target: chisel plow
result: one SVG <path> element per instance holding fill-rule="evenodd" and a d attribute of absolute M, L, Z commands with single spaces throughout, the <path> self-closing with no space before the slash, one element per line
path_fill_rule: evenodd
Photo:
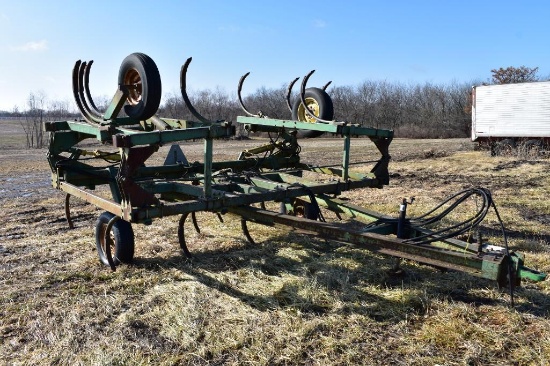
<path fill-rule="evenodd" d="M 100 112 L 91 98 L 89 79 L 92 62 L 76 62 L 73 72 L 73 95 L 83 118 L 79 120 L 47 122 L 44 129 L 50 133 L 48 156 L 54 187 L 66 193 L 65 207 L 67 222 L 71 228 L 70 197 L 74 196 L 103 209 L 95 228 L 95 237 L 100 261 L 114 270 L 121 263 L 131 262 L 134 256 L 134 237 L 132 224 L 151 224 L 157 218 L 179 215 L 178 239 L 183 253 L 188 257 L 192 256 L 186 245 L 184 224 L 189 218 L 198 229 L 196 212 L 207 211 L 220 216 L 229 213 L 240 217 L 243 234 L 252 243 L 254 238 L 246 223 L 252 222 L 270 226 L 279 225 L 300 230 L 327 239 L 347 243 L 401 259 L 408 259 L 439 268 L 460 271 L 496 281 L 501 286 L 517 287 L 523 278 L 541 282 L 547 275 L 525 267 L 523 255 L 508 250 L 504 228 L 502 246 L 492 245 L 481 239 L 462 241 L 456 237 L 471 237 L 489 210 L 496 207 L 488 191 L 481 188 L 464 191 L 451 197 L 446 203 L 420 217 L 410 218 L 406 216 L 407 201 L 398 202 L 401 208 L 398 218 L 387 216 L 338 198 L 342 192 L 363 188 L 382 188 L 389 183 L 388 165 L 390 160 L 389 148 L 394 131 L 365 127 L 361 124 L 335 121 L 332 101 L 326 90 L 329 83 L 320 88 L 306 87 L 312 71 L 304 77 L 295 102 L 291 103 L 291 91 L 298 78 L 290 83 L 285 101 L 292 115 L 288 120 L 270 119 L 261 112 L 251 113 L 244 104 L 241 91 L 248 72 L 238 82 L 238 99 L 246 115 L 235 122 L 205 119 L 192 105 L 186 91 L 186 77 L 191 58 L 181 67 L 180 82 L 183 101 L 197 121 L 163 118 L 156 115 L 161 101 L 161 83 L 158 70 L 152 59 L 142 53 L 134 53 L 125 58 L 120 67 L 117 89 L 105 112 Z M 341 163 L 336 166 L 323 166 L 301 161 L 299 140 L 304 137 L 314 137 L 330 132 L 342 139 Z M 268 135 L 267 143 L 244 151 L 234 160 L 214 161 L 213 145 L 217 139 L 228 138 L 236 134 L 236 124 L 242 124 L 245 131 Z M 380 156 L 362 174 L 350 168 L 350 148 L 354 137 L 370 138 Z M 484 202 L 473 217 L 443 229 L 429 229 L 430 225 L 440 220 L 472 195 Z M 182 142 L 197 139 L 204 140 L 203 160 L 189 164 L 181 147 Z M 362 224 L 351 229 L 338 219 L 328 223 L 322 214 L 323 210 L 333 211 L 339 219 L 344 215 Z M 172 146 L 163 165 L 154 165 L 148 159 L 164 145 Z M 86 151 L 81 143 L 89 138 L 105 145 L 105 150 Z M 277 202 L 278 210 L 266 209 L 265 202 Z"/>

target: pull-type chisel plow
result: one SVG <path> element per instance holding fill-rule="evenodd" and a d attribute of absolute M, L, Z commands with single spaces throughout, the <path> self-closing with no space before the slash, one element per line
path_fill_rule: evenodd
<path fill-rule="evenodd" d="M 106 211 L 99 216 L 95 230 L 96 243 L 100 260 L 114 270 L 118 264 L 132 261 L 134 254 L 134 236 L 131 223 L 151 224 L 153 219 L 173 215 L 180 215 L 178 235 L 181 248 L 186 256 L 192 256 L 185 243 L 184 223 L 189 216 L 196 226 L 196 211 L 210 211 L 220 215 L 228 212 L 240 216 L 244 235 L 253 243 L 247 222 L 301 229 L 324 238 L 356 245 L 387 255 L 412 260 L 439 268 L 461 271 L 496 281 L 501 286 L 518 286 L 522 277 L 541 282 L 547 275 L 524 267 L 523 255 L 508 250 L 505 237 L 503 246 L 490 245 L 480 239 L 475 242 L 457 240 L 456 236 L 473 232 L 491 207 L 497 212 L 489 192 L 484 189 L 467 190 L 450 198 L 447 208 L 440 207 L 418 218 L 406 218 L 407 201 L 403 200 L 398 219 L 386 216 L 337 198 L 344 191 L 361 188 L 381 188 L 389 183 L 388 165 L 390 160 L 389 148 L 394 131 L 364 127 L 358 124 L 334 121 L 332 100 L 325 90 L 328 84 L 321 88 L 305 88 L 312 71 L 303 80 L 298 99 L 290 103 L 291 90 L 297 79 L 289 85 L 286 102 L 293 115 L 291 120 L 269 119 L 261 113 L 253 114 L 247 110 L 241 97 L 241 90 L 247 74 L 241 78 L 238 88 L 239 101 L 247 116 L 236 118 L 246 131 L 270 133 L 269 142 L 262 146 L 244 151 L 234 161 L 214 161 L 213 146 L 215 140 L 236 135 L 235 125 L 227 121 L 212 121 L 202 116 L 191 104 L 186 91 L 186 75 L 191 58 L 182 67 L 180 77 L 182 98 L 197 122 L 156 117 L 161 97 L 161 83 L 158 70 L 152 59 L 142 53 L 134 53 L 125 58 L 119 70 L 118 89 L 105 112 L 101 114 L 93 102 L 88 84 L 92 62 L 76 62 L 73 73 L 73 93 L 84 120 L 49 122 L 44 125 L 51 137 L 48 154 L 53 186 L 67 193 L 65 206 L 68 223 L 72 227 L 69 199 L 73 195 Z M 307 164 L 300 160 L 299 137 L 314 137 L 326 132 L 341 136 L 343 143 L 342 164 L 330 167 Z M 350 149 L 352 136 L 365 136 L 375 144 L 380 156 L 368 173 L 362 174 L 350 170 Z M 157 166 L 145 163 L 162 146 L 192 139 L 204 139 L 204 157 L 202 162 L 188 163 L 178 144 L 173 146 L 164 164 Z M 480 197 L 484 204 L 472 218 L 446 228 L 429 230 L 427 226 L 440 219 L 471 195 Z M 360 229 L 353 230 L 339 222 L 325 222 L 320 207 L 363 223 Z M 87 139 L 95 139 L 112 149 L 106 152 L 85 150 L 78 144 Z M 263 204 L 269 201 L 279 202 L 280 210 L 270 212 Z M 111 192 L 109 199 L 97 191 Z"/>

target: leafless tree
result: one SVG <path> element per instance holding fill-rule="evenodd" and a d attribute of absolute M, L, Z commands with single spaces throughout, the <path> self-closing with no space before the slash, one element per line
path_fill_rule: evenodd
<path fill-rule="evenodd" d="M 372 82 L 365 82 L 357 88 L 346 86 L 338 86 L 327 90 L 333 101 L 335 118 L 338 120 L 348 121 L 367 126 L 374 126 L 376 123 L 374 115 L 374 109 L 376 102 L 375 94 L 376 90 L 376 84 Z"/>
<path fill-rule="evenodd" d="M 93 96 L 93 101 L 98 111 L 102 112 L 102 113 L 106 111 L 110 103 L 112 98 L 107 96 L 108 95 L 101 95 L 99 96 Z M 123 113 L 123 110 L 120 112 Z"/>
<path fill-rule="evenodd" d="M 471 122 L 470 109 L 470 92 L 472 83 L 430 84 L 432 83 L 406 85 L 401 83 L 382 81 L 365 81 L 356 86 L 334 86 L 327 90 L 333 101 L 336 119 L 360 124 L 364 126 L 394 130 L 399 137 L 428 138 L 464 137 L 469 134 Z M 67 101 L 52 101 L 48 103 L 44 92 L 30 93 L 25 111 L 21 113 L 25 118 L 21 121 L 27 140 L 27 147 L 41 147 L 45 144 L 42 125 L 46 118 L 60 120 L 74 115 L 74 106 Z M 188 91 L 190 101 L 200 114 L 211 120 L 236 121 L 238 116 L 245 115 L 239 105 L 236 94 L 230 95 L 220 88 L 213 90 Z M 279 88 L 271 89 L 262 87 L 244 98 L 244 102 L 249 111 L 256 113 L 260 112 L 272 118 L 289 119 L 290 115 L 285 103 L 286 85 Z M 196 120 L 184 103 L 180 94 L 167 94 L 157 114 L 164 117 L 191 120 Z M 95 103 L 99 110 L 105 110 L 110 102 L 108 97 L 94 97 Z M 241 124 L 237 124 L 237 134 L 244 134 Z M 296 92 L 291 99 L 293 103 L 298 97 Z"/>
<path fill-rule="evenodd" d="M 495 84 L 504 84 L 539 81 L 537 74 L 539 67 L 530 68 L 525 66 L 515 67 L 511 66 L 506 68 L 493 69 L 491 70 L 492 76 L 492 82 Z"/>
<path fill-rule="evenodd" d="M 261 87 L 251 94 L 244 98 L 244 104 L 251 113 L 261 113 L 271 118 L 280 119 L 290 119 L 291 114 L 286 105 L 285 99 L 286 93 L 286 86 L 280 86 L 282 87 L 269 89 L 264 87 Z M 291 99 L 293 102 L 299 97 L 295 93 Z"/>
<path fill-rule="evenodd" d="M 191 116 L 188 110 L 185 106 L 182 98 L 180 94 L 172 93 L 174 94 L 166 94 L 165 101 L 161 107 L 159 114 L 168 118 L 181 119 L 190 119 Z"/>
<path fill-rule="evenodd" d="M 42 126 L 45 116 L 45 111 L 46 95 L 40 91 L 38 92 L 31 92 L 27 100 L 27 109 L 24 113 L 25 119 L 20 122 L 22 126 L 26 137 L 26 142 L 27 148 L 42 148 L 44 145 L 44 135 Z"/>
<path fill-rule="evenodd" d="M 53 100 L 48 103 L 47 116 L 47 120 L 56 120 L 56 121 L 69 119 L 75 117 L 76 112 L 70 110 L 71 103 L 67 100 Z"/>

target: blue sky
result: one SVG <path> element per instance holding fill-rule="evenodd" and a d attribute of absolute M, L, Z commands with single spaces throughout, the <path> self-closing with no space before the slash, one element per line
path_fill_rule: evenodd
<path fill-rule="evenodd" d="M 356 85 L 365 80 L 384 80 L 406 83 L 439 83 L 483 81 L 491 77 L 490 69 L 511 66 L 539 67 L 539 76 L 550 76 L 550 2 L 542 0 L 507 1 L 433 0 L 420 1 L 322 0 L 232 1 L 228 0 L 132 1 L 70 1 L 52 0 L 48 1 L 0 0 L 0 110 L 12 110 L 15 104 L 24 109 L 29 92 L 44 92 L 49 100 L 71 100 L 71 72 L 76 60 L 94 60 L 90 81 L 92 95 L 112 97 L 117 87 L 118 69 L 123 58 L 133 52 L 144 52 L 154 59 L 161 73 L 163 93 L 178 93 L 180 68 L 187 57 L 194 57 L 187 76 L 190 90 L 223 88 L 228 93 L 235 93 L 240 75 L 250 71 L 243 93 L 252 92 L 259 87 L 276 88 L 313 69 L 318 70 L 310 80 L 312 85 L 321 85 L 331 79 L 334 85 Z"/>

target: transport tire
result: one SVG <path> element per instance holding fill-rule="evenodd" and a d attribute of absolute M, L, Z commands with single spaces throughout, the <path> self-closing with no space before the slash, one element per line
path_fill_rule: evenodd
<path fill-rule="evenodd" d="M 332 100 L 328 94 L 322 89 L 313 87 L 305 89 L 305 99 L 306 105 L 314 115 L 324 120 L 332 120 L 334 116 L 334 112 Z M 305 108 L 300 99 L 297 99 L 293 105 L 292 112 L 292 119 L 298 121 L 311 123 L 315 123 L 318 121 L 306 113 Z M 300 138 L 312 138 L 317 137 L 323 134 L 323 131 L 305 130 L 300 130 L 296 136 Z"/>
<path fill-rule="evenodd" d="M 131 263 L 134 255 L 134 234 L 130 223 L 123 220 L 116 221 L 113 225 L 107 243 L 105 240 L 105 231 L 109 222 L 115 215 L 108 212 L 104 212 L 99 217 L 96 223 L 95 232 L 96 245 L 100 262 L 106 265 L 110 265 L 106 254 L 106 245 L 110 245 L 112 257 L 114 264 L 117 265 L 121 263 Z"/>
<path fill-rule="evenodd" d="M 162 92 L 160 75 L 156 65 L 150 57 L 142 53 L 132 53 L 123 60 L 119 70 L 118 81 L 119 85 L 125 85 L 129 87 L 129 93 L 124 110 L 127 115 L 133 119 L 144 120 L 148 119 L 154 115 L 158 109 L 160 104 Z"/>

